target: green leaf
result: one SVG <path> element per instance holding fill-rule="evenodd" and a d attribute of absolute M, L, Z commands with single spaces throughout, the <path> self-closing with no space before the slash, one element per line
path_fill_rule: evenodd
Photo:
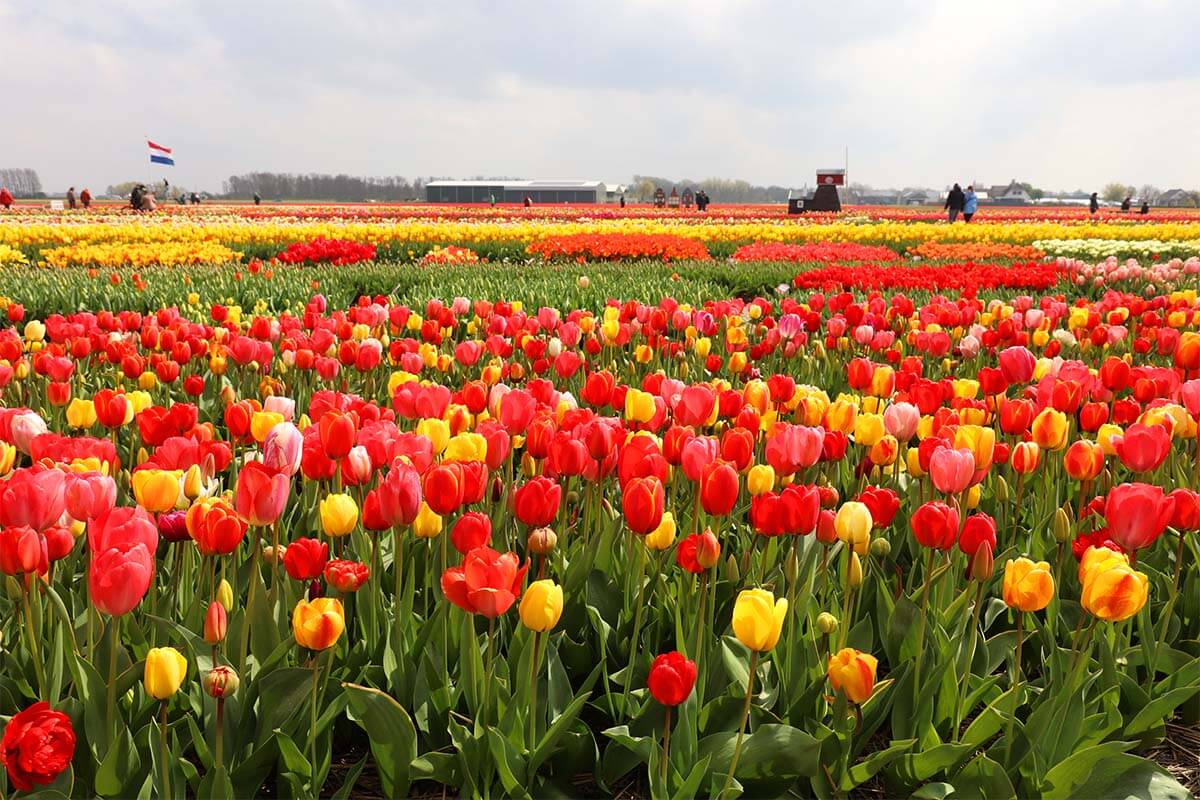
<path fill-rule="evenodd" d="M 387 796 L 400 797 L 408 794 L 411 780 L 410 767 L 417 754 L 417 734 L 411 718 L 402 706 L 387 694 L 375 689 L 348 683 L 343 685 L 349 700 L 350 717 L 365 730 L 370 740 L 372 755 Z"/>
<path fill-rule="evenodd" d="M 127 727 L 122 726 L 114 743 L 109 749 L 101 763 L 95 778 L 95 790 L 99 795 L 107 797 L 122 796 L 129 793 L 125 790 L 131 778 L 137 775 L 141 768 L 140 756 Z"/>
<path fill-rule="evenodd" d="M 1133 718 L 1124 728 L 1121 734 L 1123 738 L 1130 739 L 1141 737 L 1171 717 L 1174 709 L 1197 694 L 1196 687 L 1185 687 L 1169 691 L 1155 698 L 1139 709 Z"/>
<path fill-rule="evenodd" d="M 494 728 L 488 728 L 487 733 L 489 749 L 502 784 L 508 797 L 528 798 L 530 796 L 526 788 L 525 777 L 525 763 L 511 743 Z"/>
<path fill-rule="evenodd" d="M 840 788 L 844 791 L 850 791 L 870 779 L 888 764 L 904 755 L 917 743 L 917 739 L 909 739 L 894 743 L 886 749 L 875 752 L 865 759 L 851 767 L 847 774 L 840 783 Z"/>
<path fill-rule="evenodd" d="M 963 798 L 963 800 L 1013 800 L 1017 796 L 1007 775 L 1000 764 L 984 755 L 979 755 L 965 766 L 953 780 L 954 792 L 951 798 Z"/>
<path fill-rule="evenodd" d="M 528 766 L 528 775 L 534 775 L 542 764 L 551 755 L 558 740 L 564 734 L 585 704 L 587 699 L 590 695 L 590 691 L 582 691 L 553 723 L 530 756 Z M 595 679 L 598 670 L 593 670 L 591 682 Z"/>
<path fill-rule="evenodd" d="M 783 780 L 815 775 L 820 769 L 819 756 L 822 743 L 800 729 L 780 724 L 764 724 L 744 739 L 735 777 L 742 781 L 766 779 Z M 726 731 L 705 738 L 699 744 L 699 756 L 712 756 L 712 767 L 715 773 L 727 774 L 735 745 L 736 731 Z"/>
<path fill-rule="evenodd" d="M 700 786 L 709 768 L 711 756 L 706 756 L 694 764 L 690 772 L 680 785 L 673 796 L 673 800 L 689 800 L 698 796 Z"/>
<path fill-rule="evenodd" d="M 1040 791 L 1044 800 L 1067 800 L 1084 797 L 1131 798 L 1138 800 L 1188 800 L 1192 795 L 1157 764 L 1146 759 L 1123 752 L 1129 745 L 1125 743 L 1110 742 L 1077 752 L 1048 771 Z"/>
<path fill-rule="evenodd" d="M 262 745 L 275 729 L 290 731 L 289 723 L 308 705 L 312 690 L 313 670 L 309 668 L 291 667 L 276 670 L 256 680 L 260 696 L 256 743 Z"/>
<path fill-rule="evenodd" d="M 364 768 L 369 756 L 365 755 L 347 772 L 346 777 L 341 787 L 331 796 L 331 800 L 348 800 L 351 796 L 355 788 L 356 783 Z"/>
<path fill-rule="evenodd" d="M 954 786 L 950 784 L 942 782 L 934 782 L 921 787 L 910 795 L 910 800 L 944 800 L 955 792 Z"/>
<path fill-rule="evenodd" d="M 287 772 L 293 773 L 311 783 L 312 773 L 312 766 L 307 758 L 300 750 L 291 737 L 281 731 L 275 730 L 276 740 L 279 746 L 279 755 Z"/>

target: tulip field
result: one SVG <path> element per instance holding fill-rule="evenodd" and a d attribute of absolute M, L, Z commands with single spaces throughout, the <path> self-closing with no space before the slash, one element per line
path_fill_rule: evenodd
<path fill-rule="evenodd" d="M 794 218 L 771 206 L 676 210 L 575 206 L 531 208 L 405 205 L 171 207 L 149 216 L 110 206 L 66 212 L 17 204 L 0 218 L 0 798 L 628 798 L 1190 798 L 1200 782 L 1200 212 L 1168 209 L 1144 216 L 1070 209 L 999 208 L 952 226 L 931 209 L 865 208 Z"/>

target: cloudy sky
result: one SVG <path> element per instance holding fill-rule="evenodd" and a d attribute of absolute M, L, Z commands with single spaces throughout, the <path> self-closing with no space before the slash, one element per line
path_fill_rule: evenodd
<path fill-rule="evenodd" d="M 423 4 L 335 0 L 56 3 L 42 0 L 0 0 L 0 166 L 36 167 L 48 191 L 151 177 L 144 135 L 176 148 L 172 182 L 216 190 L 229 174 L 258 170 L 393 175 L 573 177 L 625 182 L 635 173 L 694 178 L 731 177 L 796 186 L 812 181 L 815 167 L 840 165 L 848 145 L 852 179 L 877 186 L 942 185 L 954 180 L 1026 180 L 1049 189 L 1099 188 L 1109 180 L 1200 188 L 1200 4 L 1196 0 L 943 2 L 842 2 L 818 4 L 745 0 L 610 0 L 589 3 L 468 0 Z"/>

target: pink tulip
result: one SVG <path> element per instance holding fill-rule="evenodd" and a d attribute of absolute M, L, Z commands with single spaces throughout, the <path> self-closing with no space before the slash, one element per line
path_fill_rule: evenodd
<path fill-rule="evenodd" d="M 948 495 L 954 495 L 963 492 L 970 486 L 975 470 L 975 458 L 970 450 L 941 447 L 930 458 L 930 475 L 936 489 Z"/>
<path fill-rule="evenodd" d="M 15 471 L 0 491 L 0 522 L 7 526 L 28 526 L 39 531 L 58 523 L 66 510 L 65 501 L 66 474 L 60 470 L 44 468 L 39 466 Z"/>
<path fill-rule="evenodd" d="M 71 473 L 66 474 L 64 497 L 67 512 L 73 519 L 84 522 L 101 515 L 112 509 L 115 505 L 117 489 L 116 484 L 112 477 L 95 472 Z"/>
<path fill-rule="evenodd" d="M 290 478 L 285 474 L 277 471 L 259 462 L 249 462 L 238 475 L 235 499 L 235 509 L 250 525 L 263 526 L 272 524 L 278 520 L 286 505 L 290 488 Z"/>
<path fill-rule="evenodd" d="M 920 413 L 916 406 L 906 402 L 899 402 L 888 406 L 884 413 L 884 421 L 885 429 L 901 443 L 910 441 L 916 433 L 920 420 Z"/>

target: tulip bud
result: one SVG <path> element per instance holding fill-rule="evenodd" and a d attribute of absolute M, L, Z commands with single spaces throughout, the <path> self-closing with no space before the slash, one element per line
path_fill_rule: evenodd
<path fill-rule="evenodd" d="M 533 530 L 529 535 L 527 542 L 527 547 L 529 551 L 536 554 L 545 556 L 552 552 L 555 548 L 557 543 L 557 535 L 551 528 L 545 527 L 541 527 Z"/>
<path fill-rule="evenodd" d="M 240 682 L 237 672 L 229 666 L 218 666 L 206 673 L 203 678 L 203 685 L 207 694 L 214 698 L 221 699 L 228 697 L 236 693 Z"/>
<path fill-rule="evenodd" d="M 798 559 L 794 548 L 789 550 L 787 558 L 785 562 L 785 574 L 789 583 L 795 583 L 798 577 Z"/>
<path fill-rule="evenodd" d="M 1001 503 L 1005 503 L 1009 502 L 1011 494 L 1008 484 L 1002 476 L 996 476 L 994 489 L 997 502 Z"/>
<path fill-rule="evenodd" d="M 307 598 L 311 601 L 324 597 L 324 588 L 320 580 L 315 577 L 310 583 L 307 595 Z"/>
<path fill-rule="evenodd" d="M 861 561 L 857 553 L 852 551 L 847 575 L 847 584 L 850 589 L 858 588 L 863 583 L 863 573 Z"/>
<path fill-rule="evenodd" d="M 732 583 L 737 583 L 740 579 L 740 573 L 736 559 L 731 553 L 727 559 L 725 565 L 725 578 Z"/>
<path fill-rule="evenodd" d="M 816 628 L 823 634 L 830 635 L 837 631 L 839 624 L 838 618 L 828 612 L 821 612 L 816 619 Z"/>
<path fill-rule="evenodd" d="M 872 540 L 869 550 L 871 555 L 880 558 L 886 558 L 890 555 L 892 547 L 889 540 L 881 537 Z"/>
<path fill-rule="evenodd" d="M 988 580 L 993 576 L 994 564 L 992 548 L 990 542 L 984 541 L 976 550 L 971 559 L 968 576 L 972 580 L 983 582 Z"/>
<path fill-rule="evenodd" d="M 204 623 L 204 639 L 207 644 L 216 645 L 225 639 L 227 631 L 227 611 L 219 601 L 214 601 L 209 604 Z"/>
<path fill-rule="evenodd" d="M 217 596 L 217 602 L 228 612 L 233 609 L 233 592 L 232 587 L 227 580 L 222 579 L 218 585 Z"/>
<path fill-rule="evenodd" d="M 705 569 L 711 569 L 718 563 L 720 552 L 720 544 L 711 530 L 706 528 L 697 541 L 696 559 L 698 564 Z"/>
<path fill-rule="evenodd" d="M 1067 511 L 1060 506 L 1055 513 L 1052 528 L 1055 539 L 1060 543 L 1069 541 L 1072 537 L 1072 527 L 1070 517 Z"/>

